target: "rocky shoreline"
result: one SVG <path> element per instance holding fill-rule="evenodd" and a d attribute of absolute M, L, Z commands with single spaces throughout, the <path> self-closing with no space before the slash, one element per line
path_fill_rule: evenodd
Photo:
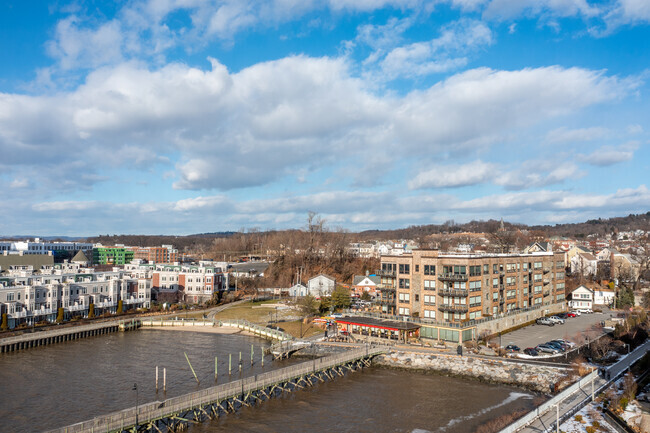
<path fill-rule="evenodd" d="M 549 367 L 545 366 L 507 362 L 496 359 L 492 360 L 472 357 L 399 351 L 395 351 L 385 355 L 378 356 L 372 361 L 375 365 L 387 368 L 391 368 L 475 379 L 485 382 L 515 386 L 538 392 L 549 393 L 559 384 L 563 382 L 569 372 L 564 368 Z"/>

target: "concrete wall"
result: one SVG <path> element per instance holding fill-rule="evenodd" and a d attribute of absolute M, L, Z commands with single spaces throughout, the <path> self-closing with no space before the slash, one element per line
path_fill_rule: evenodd
<path fill-rule="evenodd" d="M 373 362 L 380 366 L 423 371 L 435 371 L 457 376 L 474 378 L 484 381 L 518 386 L 540 392 L 548 393 L 554 385 L 560 381 L 569 372 L 565 368 L 561 368 L 503 361 L 463 356 L 397 351 L 393 351 L 388 354 L 376 357 Z"/>
<path fill-rule="evenodd" d="M 492 335 L 506 330 L 535 320 L 540 317 L 550 314 L 554 314 L 566 311 L 566 303 L 562 302 L 562 303 L 553 304 L 534 310 L 528 311 L 478 324 L 477 327 L 477 336 L 479 336 L 486 332 Z"/>

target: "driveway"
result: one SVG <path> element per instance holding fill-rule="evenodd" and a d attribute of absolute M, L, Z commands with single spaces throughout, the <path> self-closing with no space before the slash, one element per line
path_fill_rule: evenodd
<path fill-rule="evenodd" d="M 501 343 L 503 347 L 509 344 L 514 344 L 518 346 L 522 349 L 529 347 L 534 347 L 539 344 L 555 339 L 562 338 L 573 342 L 582 345 L 586 343 L 588 338 L 592 340 L 602 334 L 599 324 L 610 316 L 608 309 L 603 313 L 596 313 L 586 314 L 573 318 L 567 318 L 564 324 L 557 324 L 553 326 L 540 325 L 534 324 L 509 333 L 503 334 L 501 338 Z M 498 336 L 491 341 L 498 342 Z"/>

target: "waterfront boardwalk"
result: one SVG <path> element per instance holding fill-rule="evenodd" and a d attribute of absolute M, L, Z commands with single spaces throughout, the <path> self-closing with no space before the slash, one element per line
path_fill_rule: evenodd
<path fill-rule="evenodd" d="M 608 379 L 601 377 L 596 370 L 539 407 L 504 429 L 499 433 L 512 433 L 516 432 L 527 433 L 539 433 L 551 431 L 555 431 L 558 417 L 561 423 L 592 401 L 592 389 L 593 396 L 597 396 L 609 386 L 633 364 L 650 351 L 650 339 L 620 361 L 606 369 Z"/>
<path fill-rule="evenodd" d="M 152 432 L 175 431 L 183 429 L 189 424 L 215 418 L 229 412 L 234 412 L 243 406 L 251 406 L 286 392 L 291 392 L 343 375 L 347 372 L 359 370 L 370 365 L 372 357 L 389 351 L 387 347 L 370 347 L 366 346 L 348 351 L 344 353 L 308 361 L 280 369 L 238 380 L 162 401 L 156 401 L 95 418 L 91 420 L 52 430 L 48 433 L 84 433 L 133 431 Z"/>
<path fill-rule="evenodd" d="M 136 329 L 139 325 L 139 321 L 135 320 L 114 320 L 84 325 L 72 326 L 67 326 L 52 330 L 34 332 L 0 339 L 0 353 L 6 353 L 51 344 L 64 342 L 124 330 Z"/>

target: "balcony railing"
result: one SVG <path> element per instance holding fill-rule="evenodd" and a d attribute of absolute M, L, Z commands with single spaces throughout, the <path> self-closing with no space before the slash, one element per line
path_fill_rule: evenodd
<path fill-rule="evenodd" d="M 440 290 L 439 288 L 439 294 L 444 296 L 463 297 L 467 297 L 468 295 L 468 290 L 464 289 L 463 289 L 462 289 L 441 288 Z"/>
<path fill-rule="evenodd" d="M 443 273 L 442 273 L 438 275 L 439 280 L 460 281 L 467 281 L 468 279 L 468 275 L 466 274 Z"/>
<path fill-rule="evenodd" d="M 468 308 L 469 309 L 467 305 L 453 304 L 440 304 L 437 308 L 441 311 L 453 312 L 464 313 L 468 312 Z"/>
<path fill-rule="evenodd" d="M 395 277 L 396 275 L 396 271 L 383 270 L 379 270 L 377 273 L 380 275 L 378 276 L 387 277 Z"/>

